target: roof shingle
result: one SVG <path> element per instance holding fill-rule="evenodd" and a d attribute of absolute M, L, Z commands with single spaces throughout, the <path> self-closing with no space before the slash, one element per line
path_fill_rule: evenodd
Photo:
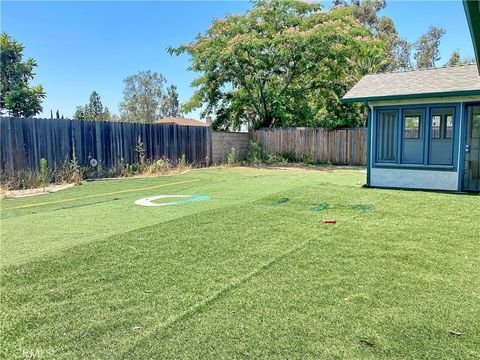
<path fill-rule="evenodd" d="M 162 118 L 155 121 L 156 124 L 173 124 L 185 126 L 201 126 L 205 127 L 210 126 L 204 122 L 188 118 L 170 117 L 165 117 L 167 118 Z"/>
<path fill-rule="evenodd" d="M 429 94 L 437 96 L 442 94 L 465 93 L 471 91 L 480 93 L 480 77 L 475 64 L 470 64 L 461 66 L 414 70 L 403 72 L 397 72 L 365 75 L 351 90 L 346 93 L 342 100 L 346 102 L 376 99 L 401 97 L 406 98 L 410 97 L 415 99 L 415 95 L 423 95 L 423 97 Z"/>

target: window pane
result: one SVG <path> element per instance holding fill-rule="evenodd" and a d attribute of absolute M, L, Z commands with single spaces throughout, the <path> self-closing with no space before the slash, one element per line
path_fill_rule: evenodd
<path fill-rule="evenodd" d="M 445 138 L 447 138 L 451 139 L 453 135 L 453 116 L 451 115 L 447 115 L 446 118 L 446 127 Z"/>
<path fill-rule="evenodd" d="M 422 132 L 424 111 L 422 110 L 405 110 L 404 115 L 403 126 L 402 163 L 424 164 L 424 151 L 423 130 Z"/>
<path fill-rule="evenodd" d="M 407 116 L 405 117 L 404 128 L 404 138 L 407 139 L 417 139 L 421 137 L 421 116 L 413 115 L 411 116 Z"/>
<path fill-rule="evenodd" d="M 441 120 L 441 116 L 435 115 L 436 116 L 432 116 L 432 138 L 436 138 L 434 139 L 440 138 Z"/>
<path fill-rule="evenodd" d="M 430 160 L 430 164 L 441 165 L 452 165 L 452 159 L 453 136 L 454 126 L 454 109 L 436 109 L 432 111 L 431 128 Z"/>
<path fill-rule="evenodd" d="M 480 138 L 480 113 L 474 113 L 472 117 L 472 123 L 473 121 L 472 128 L 472 132 L 471 137 L 474 138 Z M 476 111 L 478 112 L 479 107 L 474 107 L 476 108 L 472 111 Z"/>
<path fill-rule="evenodd" d="M 378 124 L 377 147 L 377 159 L 380 161 L 385 161 L 394 162 L 396 159 L 396 151 L 397 117 L 397 113 L 394 111 L 387 111 L 383 112 L 379 112 L 378 117 Z"/>

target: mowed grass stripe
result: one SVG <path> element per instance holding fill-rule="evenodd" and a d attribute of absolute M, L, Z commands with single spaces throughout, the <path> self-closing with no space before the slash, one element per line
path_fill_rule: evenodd
<path fill-rule="evenodd" d="M 319 172 L 310 172 L 308 176 L 297 176 L 297 172 L 293 173 L 278 173 L 272 170 L 255 170 L 244 168 L 236 168 L 226 170 L 208 169 L 196 171 L 194 175 L 202 181 L 165 188 L 169 189 L 168 193 L 203 194 L 210 196 L 210 201 L 187 205 L 162 207 L 146 207 L 134 205 L 134 199 L 158 194 L 153 190 L 109 196 L 120 200 L 61 209 L 61 207 L 76 204 L 82 205 L 95 199 L 7 211 L 1 213 L 2 221 L 1 231 L 2 245 L 0 252 L 2 267 L 29 262 L 33 260 L 43 258 L 74 246 L 98 241 L 113 235 L 188 216 L 204 211 L 231 205 L 254 201 L 267 195 L 279 192 L 279 197 L 299 186 L 303 187 L 322 183 L 324 174 L 326 178 L 334 177 L 336 183 L 343 180 L 336 175 Z M 47 195 L 49 199 L 64 199 L 94 194 L 107 193 L 106 189 L 113 187 L 115 191 L 130 188 L 146 188 L 159 183 L 164 177 L 90 182 L 84 185 Z M 353 185 L 365 176 L 358 172 L 350 172 L 343 182 Z M 10 205 L 24 205 L 24 199 L 32 201 L 28 198 L 9 200 Z M 169 182 L 175 181 L 172 177 Z"/>
<path fill-rule="evenodd" d="M 171 183 L 158 185 L 145 188 L 129 189 L 121 190 L 113 192 L 106 193 L 100 194 L 88 195 L 80 197 L 73 198 L 39 203 L 23 205 L 14 207 L 0 208 L 0 211 L 4 211 L 8 210 L 28 208 L 39 206 L 48 205 L 67 202 L 80 200 L 100 197 L 114 195 L 131 192 L 137 192 L 165 187 L 170 186 L 188 183 L 199 181 L 202 179 L 191 179 L 193 180 L 188 180 Z"/>
<path fill-rule="evenodd" d="M 180 322 L 187 320 L 206 309 L 215 302 L 224 297 L 229 295 L 229 293 L 241 286 L 245 285 L 249 281 L 278 262 L 287 258 L 291 254 L 308 245 L 313 240 L 310 238 L 298 244 L 297 244 L 279 255 L 264 263 L 250 272 L 238 278 L 234 279 L 224 287 L 206 298 L 195 304 L 190 308 L 174 317 L 170 318 L 167 322 L 161 323 L 156 326 L 145 333 L 143 333 L 141 338 L 118 358 L 130 358 L 132 351 L 134 351 L 136 347 L 150 340 L 150 337 L 155 336 L 160 336 L 159 332 L 164 331 Z"/>

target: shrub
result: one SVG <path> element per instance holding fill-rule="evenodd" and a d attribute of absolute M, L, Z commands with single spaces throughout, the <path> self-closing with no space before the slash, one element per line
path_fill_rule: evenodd
<path fill-rule="evenodd" d="M 80 185 L 82 180 L 85 173 L 85 169 L 82 169 L 79 165 L 76 156 L 75 145 L 73 142 L 72 151 L 72 158 L 70 162 L 70 177 L 68 182 L 72 182 L 76 184 L 76 185 Z"/>
<path fill-rule="evenodd" d="M 272 154 L 267 154 L 265 158 L 265 163 L 268 164 L 285 164 L 289 162 L 283 157 L 282 157 L 280 153 L 274 153 Z"/>
<path fill-rule="evenodd" d="M 46 159 L 45 158 L 41 158 L 40 163 L 41 178 L 42 184 L 45 190 L 46 185 L 47 187 L 49 182 L 48 164 Z"/>
<path fill-rule="evenodd" d="M 260 143 L 252 140 L 250 140 L 248 146 L 248 150 L 246 160 L 247 163 L 252 164 L 259 164 L 263 161 L 264 157 L 262 147 Z"/>
<path fill-rule="evenodd" d="M 138 135 L 137 141 L 135 149 L 136 153 L 137 151 L 139 162 L 139 164 L 141 168 L 145 165 L 145 150 L 144 145 L 141 139 L 140 135 Z"/>
<path fill-rule="evenodd" d="M 234 148 L 232 147 L 230 152 L 227 156 L 227 161 L 228 165 L 235 165 L 238 161 L 238 151 Z"/>
<path fill-rule="evenodd" d="M 187 163 L 185 154 L 182 154 L 182 155 L 177 164 L 177 166 L 182 167 L 180 168 L 184 168 L 187 167 Z"/>
<path fill-rule="evenodd" d="M 162 159 L 155 160 L 146 166 L 144 173 L 147 175 L 162 174 L 166 173 L 173 167 L 169 160 L 165 158 L 160 158 Z"/>
<path fill-rule="evenodd" d="M 279 158 L 283 159 L 285 162 L 292 163 L 297 162 L 296 157 L 296 155 L 294 151 L 281 151 L 276 154 Z"/>
<path fill-rule="evenodd" d="M 315 162 L 312 157 L 311 154 L 307 153 L 303 153 L 301 162 L 304 164 L 309 165 L 314 165 L 315 163 Z"/>
<path fill-rule="evenodd" d="M 11 176 L 5 174 L 1 174 L 0 178 L 1 182 L 2 191 L 7 190 L 18 190 L 25 189 L 38 188 L 43 186 L 43 182 L 41 174 L 39 171 L 26 170 L 22 170 L 15 173 L 15 175 Z"/>

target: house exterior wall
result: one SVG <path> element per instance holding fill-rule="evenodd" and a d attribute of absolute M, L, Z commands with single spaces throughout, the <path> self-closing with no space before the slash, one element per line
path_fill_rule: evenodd
<path fill-rule="evenodd" d="M 480 101 L 479 95 L 464 97 L 436 98 L 389 101 L 377 101 L 368 103 L 372 121 L 369 121 L 369 141 L 367 186 L 377 187 L 398 188 L 423 189 L 457 191 L 461 191 L 463 171 L 465 128 L 465 116 L 464 111 L 466 103 Z M 376 161 L 376 130 L 377 122 L 376 116 L 378 109 L 415 106 L 435 106 L 440 105 L 457 106 L 458 111 L 457 122 L 453 141 L 454 153 L 452 166 L 436 166 L 421 164 L 417 165 L 397 164 L 381 164 Z M 425 119 L 430 125 L 430 118 L 427 113 Z M 424 150 L 430 151 L 428 147 Z"/>
<path fill-rule="evenodd" d="M 458 188 L 458 171 L 433 171 L 414 169 L 410 169 L 372 168 L 370 176 L 370 185 L 374 187 L 400 188 L 417 189 L 444 190 L 456 191 Z"/>

